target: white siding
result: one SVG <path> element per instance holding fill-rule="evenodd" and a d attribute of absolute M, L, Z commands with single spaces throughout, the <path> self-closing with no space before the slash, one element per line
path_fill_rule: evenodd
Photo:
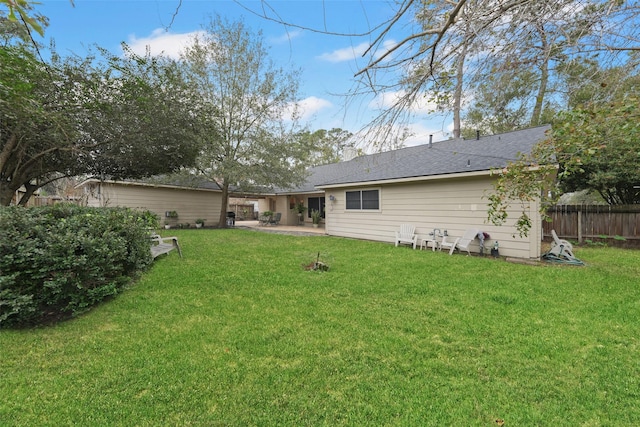
<path fill-rule="evenodd" d="M 527 238 L 519 238 L 514 226 L 515 220 L 519 215 L 518 206 L 510 213 L 508 223 L 498 227 L 487 222 L 487 199 L 483 196 L 491 190 L 492 177 L 473 177 L 475 178 L 444 179 L 402 184 L 326 189 L 327 207 L 326 233 L 330 235 L 394 243 L 395 232 L 403 222 L 415 225 L 419 238 L 425 237 L 435 228 L 448 231 L 449 235 L 455 237 L 462 236 L 467 228 L 476 228 L 486 232 L 492 237 L 484 243 L 491 246 L 495 240 L 499 241 L 501 255 L 522 258 L 538 258 L 540 254 L 540 218 L 537 212 L 538 208 L 536 204 L 527 209 L 533 221 L 533 226 Z M 354 211 L 345 209 L 345 191 L 376 188 L 380 190 L 380 211 Z M 479 251 L 477 240 L 471 250 Z M 334 196 L 336 201 L 330 202 L 330 195 Z"/>
<path fill-rule="evenodd" d="M 183 223 L 189 223 L 193 227 L 197 218 L 204 218 L 206 227 L 218 225 L 221 205 L 221 193 L 216 191 L 191 189 L 158 187 L 105 182 L 101 184 L 90 184 L 90 191 L 88 199 L 88 206 L 116 206 L 147 209 L 157 214 L 160 218 L 161 226 L 165 221 L 165 211 L 176 211 L 179 218 L 170 220 L 170 224 Z"/>

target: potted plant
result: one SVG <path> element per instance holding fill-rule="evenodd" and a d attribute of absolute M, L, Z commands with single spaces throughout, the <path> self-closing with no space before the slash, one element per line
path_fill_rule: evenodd
<path fill-rule="evenodd" d="M 205 219 L 199 218 L 195 220 L 196 228 L 202 228 L 204 225 Z"/>
<path fill-rule="evenodd" d="M 318 227 L 322 216 L 321 217 L 321 212 L 318 210 L 314 209 L 311 211 L 311 215 L 313 226 L 317 228 Z"/>
<path fill-rule="evenodd" d="M 307 208 L 304 205 L 302 200 L 300 200 L 295 204 L 294 209 L 297 213 L 298 214 L 299 224 L 303 224 L 303 215 Z"/>
<path fill-rule="evenodd" d="M 177 221 L 178 215 L 177 211 L 173 210 L 174 211 L 166 211 L 165 214 L 165 229 L 169 229 L 173 226 L 177 226 Z"/>

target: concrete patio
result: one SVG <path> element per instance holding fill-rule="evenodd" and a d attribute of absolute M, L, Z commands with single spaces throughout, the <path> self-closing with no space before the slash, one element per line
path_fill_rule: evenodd
<path fill-rule="evenodd" d="M 260 221 L 236 221 L 235 226 L 237 228 L 243 228 L 258 231 L 273 233 L 300 235 L 325 235 L 325 229 L 323 224 L 321 224 L 316 228 L 311 225 L 313 224 L 307 224 L 300 226 L 276 225 L 270 225 L 266 226 L 260 225 Z"/>

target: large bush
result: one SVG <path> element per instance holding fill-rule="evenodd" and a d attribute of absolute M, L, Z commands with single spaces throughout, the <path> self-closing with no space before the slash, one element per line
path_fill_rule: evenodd
<path fill-rule="evenodd" d="M 118 208 L 90 208 L 71 205 L 57 205 L 50 207 L 35 208 L 7 207 L 0 209 L 0 327 L 32 325 L 75 315 L 119 291 L 135 273 L 147 267 L 151 262 L 148 228 L 155 219 L 150 213 Z"/>

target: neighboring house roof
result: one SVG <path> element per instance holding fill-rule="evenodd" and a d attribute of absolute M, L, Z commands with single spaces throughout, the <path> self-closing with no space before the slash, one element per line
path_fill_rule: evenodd
<path fill-rule="evenodd" d="M 317 191 L 322 188 L 340 185 L 350 185 L 383 181 L 406 180 L 428 177 L 440 177 L 454 174 L 487 173 L 494 168 L 503 168 L 511 161 L 517 160 L 520 154 L 530 153 L 535 144 L 543 140 L 551 126 L 547 125 L 523 130 L 488 136 L 482 136 L 478 139 L 455 139 L 399 149 L 391 151 L 358 157 L 353 160 L 312 168 L 306 183 L 286 193 Z"/>

